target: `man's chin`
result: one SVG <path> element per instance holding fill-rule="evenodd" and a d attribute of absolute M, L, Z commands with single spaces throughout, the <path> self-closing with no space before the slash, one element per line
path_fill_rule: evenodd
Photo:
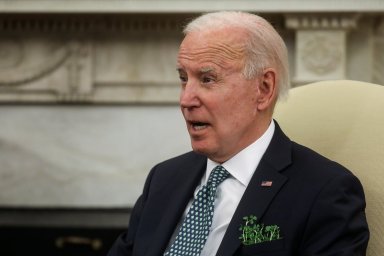
<path fill-rule="evenodd" d="M 204 155 L 208 157 L 213 154 L 212 150 L 209 149 L 209 148 L 199 145 L 195 145 L 198 143 L 193 143 L 192 141 L 192 148 L 194 152 L 199 154 Z"/>
<path fill-rule="evenodd" d="M 193 145 L 193 142 L 192 144 L 192 148 L 195 153 L 206 156 L 208 158 L 213 161 L 220 163 L 221 162 L 219 157 L 218 156 L 218 152 L 212 148 L 210 148 Z"/>

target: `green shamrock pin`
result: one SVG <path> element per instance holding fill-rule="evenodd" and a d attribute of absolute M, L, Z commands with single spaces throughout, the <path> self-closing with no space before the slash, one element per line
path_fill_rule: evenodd
<path fill-rule="evenodd" d="M 280 228 L 276 225 L 270 225 L 266 226 L 262 223 L 257 223 L 257 217 L 253 215 L 243 217 L 244 222 L 245 220 L 245 225 L 241 225 L 239 230 L 243 232 L 239 238 L 244 245 L 250 245 L 270 241 L 281 239 L 280 232 Z"/>

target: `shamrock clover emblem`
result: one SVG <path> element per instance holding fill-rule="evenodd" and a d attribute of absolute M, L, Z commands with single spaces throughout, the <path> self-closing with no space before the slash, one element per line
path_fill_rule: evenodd
<path fill-rule="evenodd" d="M 281 239 L 280 232 L 280 228 L 276 225 L 270 225 L 266 226 L 262 223 L 257 223 L 257 217 L 253 215 L 243 217 L 245 224 L 240 226 L 239 230 L 243 232 L 239 238 L 244 245 L 250 245 L 265 242 Z"/>

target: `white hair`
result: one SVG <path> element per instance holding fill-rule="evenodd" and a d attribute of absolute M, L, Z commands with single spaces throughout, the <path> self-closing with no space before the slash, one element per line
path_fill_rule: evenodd
<path fill-rule="evenodd" d="M 232 27 L 243 29 L 247 32 L 248 37 L 244 42 L 246 50 L 245 63 L 243 70 L 243 74 L 246 79 L 251 79 L 261 74 L 267 68 L 271 67 L 276 69 L 278 98 L 284 98 L 288 93 L 290 87 L 290 83 L 288 65 L 288 57 L 286 45 L 278 33 L 268 21 L 261 17 L 250 13 L 231 11 L 222 11 L 205 14 L 193 20 L 185 27 L 183 31 L 186 36 L 189 32 L 204 31 Z"/>

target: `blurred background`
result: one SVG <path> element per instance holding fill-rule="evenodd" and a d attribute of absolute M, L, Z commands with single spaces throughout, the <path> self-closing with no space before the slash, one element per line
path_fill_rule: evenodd
<path fill-rule="evenodd" d="M 238 10 L 256 13 L 268 19 L 280 33 L 287 44 L 291 68 L 292 86 L 301 86 L 314 81 L 341 79 L 349 79 L 384 84 L 384 0 L 206 0 L 202 1 L 170 0 L 0 0 L 0 235 L 0 255 L 21 255 L 33 252 L 43 255 L 104 255 L 115 238 L 127 226 L 130 210 L 141 191 L 147 174 L 156 163 L 190 150 L 188 135 L 178 106 L 179 84 L 175 69 L 178 46 L 182 38 L 181 28 L 192 18 L 204 12 L 223 10 Z"/>

